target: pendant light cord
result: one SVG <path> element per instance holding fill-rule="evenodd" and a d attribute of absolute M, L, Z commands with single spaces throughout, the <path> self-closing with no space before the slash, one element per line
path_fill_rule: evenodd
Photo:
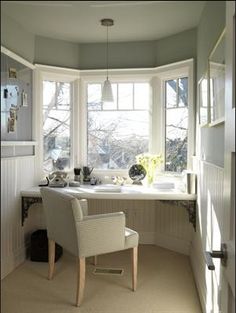
<path fill-rule="evenodd" d="M 107 81 L 108 79 L 108 24 L 107 27 L 107 43 L 106 52 L 107 66 Z"/>

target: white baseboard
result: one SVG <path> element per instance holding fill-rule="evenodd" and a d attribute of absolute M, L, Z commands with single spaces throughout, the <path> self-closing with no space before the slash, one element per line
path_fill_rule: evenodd
<path fill-rule="evenodd" d="M 1 279 L 3 279 L 14 270 L 21 264 L 25 261 L 26 257 L 26 248 L 22 248 L 12 253 L 7 256 L 4 256 L 4 258 L 2 258 L 1 267 Z"/>
<path fill-rule="evenodd" d="M 155 244 L 159 246 L 173 251 L 187 255 L 191 254 L 190 253 L 190 242 L 186 240 L 186 241 L 179 239 L 175 237 L 172 237 L 161 234 L 156 233 L 156 237 Z"/>
<path fill-rule="evenodd" d="M 201 249 L 198 248 L 200 247 L 196 247 L 196 242 L 194 245 L 194 242 L 192 246 L 191 244 L 190 253 L 190 260 L 193 273 L 195 282 L 198 292 L 199 298 L 201 305 L 203 313 L 208 313 L 206 307 L 206 297 L 207 291 L 205 282 L 202 278 L 202 277 L 201 273 L 204 272 L 205 268 L 205 264 L 203 261 L 203 255 L 198 255 L 201 253 Z"/>

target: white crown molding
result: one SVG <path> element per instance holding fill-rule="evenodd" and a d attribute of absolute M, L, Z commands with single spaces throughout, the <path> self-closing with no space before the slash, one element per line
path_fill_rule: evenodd
<path fill-rule="evenodd" d="M 35 65 L 34 65 L 25 59 L 21 57 L 5 47 L 1 45 L 1 53 L 3 53 L 8 56 L 19 62 L 32 69 L 35 69 Z"/>

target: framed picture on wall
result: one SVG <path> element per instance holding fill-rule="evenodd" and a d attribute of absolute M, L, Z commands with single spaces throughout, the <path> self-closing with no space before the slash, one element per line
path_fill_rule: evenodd
<path fill-rule="evenodd" d="M 214 126 L 224 122 L 224 118 L 225 96 L 225 29 L 224 29 L 212 51 L 209 57 L 209 92 L 210 114 L 210 126 Z"/>
<path fill-rule="evenodd" d="M 208 76 L 208 71 L 205 72 L 205 73 L 199 81 L 198 84 L 198 106 L 199 122 L 200 126 L 205 126 L 209 125 L 209 119 L 210 121 L 209 112 L 209 92 L 208 94 L 209 89 Z"/>
<path fill-rule="evenodd" d="M 21 96 L 21 106 L 26 107 L 28 106 L 27 98 L 27 94 L 23 89 Z"/>
<path fill-rule="evenodd" d="M 15 68 L 9 68 L 9 78 L 11 78 L 16 79 L 17 77 L 17 72 Z"/>

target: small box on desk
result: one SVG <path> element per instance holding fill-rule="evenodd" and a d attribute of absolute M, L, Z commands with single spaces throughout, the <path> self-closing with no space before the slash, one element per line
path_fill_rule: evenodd
<path fill-rule="evenodd" d="M 31 261 L 40 262 L 48 262 L 48 243 L 47 232 L 45 229 L 41 229 L 32 233 L 31 238 L 30 257 Z M 60 258 L 63 252 L 63 250 L 61 246 L 57 244 L 56 243 L 55 252 L 55 263 Z"/>

